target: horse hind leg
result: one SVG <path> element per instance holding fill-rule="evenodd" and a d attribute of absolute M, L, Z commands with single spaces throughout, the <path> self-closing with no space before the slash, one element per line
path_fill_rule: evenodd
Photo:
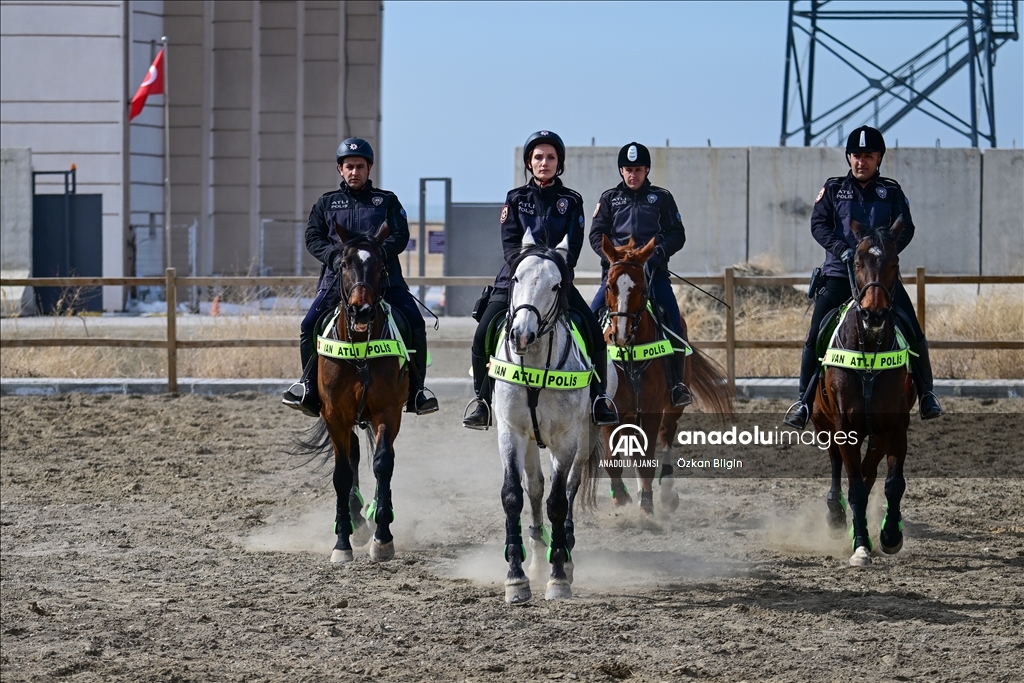
<path fill-rule="evenodd" d="M 550 541 L 550 535 L 545 525 L 543 501 L 544 479 L 540 459 L 539 449 L 534 441 L 529 441 L 525 461 L 525 482 L 526 494 L 529 499 L 532 523 L 528 530 L 530 550 L 530 574 L 537 574 L 543 570 L 543 564 Z"/>
<path fill-rule="evenodd" d="M 837 446 L 833 442 L 829 448 L 829 453 L 831 468 L 831 485 L 826 498 L 828 512 L 826 518 L 829 527 L 835 530 L 840 530 L 846 528 L 846 514 L 847 504 L 841 488 L 842 458 Z"/>

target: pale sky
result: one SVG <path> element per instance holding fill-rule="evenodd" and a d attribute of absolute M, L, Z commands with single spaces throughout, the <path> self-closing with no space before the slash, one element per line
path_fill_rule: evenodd
<path fill-rule="evenodd" d="M 410 210 L 418 205 L 418 177 L 452 176 L 454 201 L 501 202 L 511 185 L 514 148 L 536 129 L 556 130 L 569 145 L 621 146 L 633 139 L 652 146 L 707 146 L 777 146 L 781 121 L 787 13 L 787 2 L 405 2 L 390 0 L 384 3 L 382 122 L 382 186 L 396 192 Z M 935 22 L 861 22 L 834 26 L 850 43 L 887 67 L 893 67 L 945 33 L 952 24 Z M 1001 148 L 1024 144 L 1024 51 L 1019 40 L 1000 49 L 995 69 L 997 138 Z M 909 114 L 885 135 L 891 146 L 934 146 L 938 137 L 943 147 L 968 147 L 968 139 L 918 113 Z M 828 78 L 817 81 L 823 104 L 831 94 L 859 89 L 864 82 L 847 69 L 830 68 L 820 60 Z M 966 119 L 967 77 L 965 69 L 936 93 L 936 99 Z M 428 206 L 442 203 L 439 185 L 428 196 Z"/>

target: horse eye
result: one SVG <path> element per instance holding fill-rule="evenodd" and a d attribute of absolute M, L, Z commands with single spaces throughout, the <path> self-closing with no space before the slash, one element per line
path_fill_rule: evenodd
<path fill-rule="evenodd" d="M 511 278 L 511 282 L 516 283 L 518 283 L 519 282 L 518 277 L 515 276 Z"/>
<path fill-rule="evenodd" d="M 555 292 L 559 291 L 561 287 L 560 284 L 557 284 L 554 286 L 552 291 L 556 291 Z"/>

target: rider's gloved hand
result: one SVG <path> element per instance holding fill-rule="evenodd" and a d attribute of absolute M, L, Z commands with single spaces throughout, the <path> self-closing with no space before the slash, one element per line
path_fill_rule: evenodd
<path fill-rule="evenodd" d="M 855 253 L 855 249 L 847 247 L 840 255 L 841 261 L 845 264 L 849 264 L 853 261 Z"/>
<path fill-rule="evenodd" d="M 340 273 L 342 269 L 342 265 L 343 259 L 341 254 L 335 254 L 332 260 L 331 264 L 332 270 L 336 273 Z"/>

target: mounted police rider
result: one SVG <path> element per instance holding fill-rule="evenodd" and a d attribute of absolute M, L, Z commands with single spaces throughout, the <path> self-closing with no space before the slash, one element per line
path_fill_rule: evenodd
<path fill-rule="evenodd" d="M 678 307 L 668 275 L 667 266 L 670 257 L 682 249 L 685 243 L 685 232 L 675 200 L 669 191 L 652 185 L 649 178 L 652 157 L 647 147 L 634 141 L 622 147 L 618 155 L 618 169 L 622 182 L 603 193 L 595 210 L 589 236 L 591 247 L 601 256 L 602 282 L 591 304 L 592 310 L 596 313 L 606 305 L 607 272 L 610 265 L 602 255 L 602 237 L 606 235 L 615 246 L 624 246 L 633 237 L 637 246 L 644 246 L 653 236 L 656 244 L 655 251 L 645 265 L 648 291 L 653 301 L 664 310 L 664 324 L 682 340 L 684 336 Z M 692 402 L 692 396 L 684 383 L 686 354 L 683 350 L 674 352 L 667 364 L 671 401 L 674 406 L 686 406 Z"/>
<path fill-rule="evenodd" d="M 850 170 L 846 176 L 829 178 L 817 196 L 811 216 L 811 233 L 826 251 L 822 282 L 816 292 L 811 324 L 803 349 L 799 385 L 800 398 L 791 408 L 784 423 L 799 429 L 804 428 L 810 415 L 820 365 L 815 350 L 820 325 L 827 314 L 852 298 L 848 269 L 852 267 L 857 242 L 850 227 L 851 219 L 869 227 L 889 227 L 902 216 L 903 228 L 896 245 L 899 253 L 910 243 L 915 231 L 908 200 L 898 182 L 881 176 L 878 170 L 886 149 L 882 133 L 874 128 L 863 126 L 851 132 L 846 145 L 846 155 Z M 933 380 L 927 342 L 902 282 L 897 280 L 892 296 L 897 315 L 912 329 L 914 339 L 907 339 L 911 346 L 911 366 L 919 400 L 921 419 L 941 417 L 943 411 L 933 391 Z"/>
<path fill-rule="evenodd" d="M 369 177 L 374 160 L 374 150 L 366 140 L 352 136 L 339 145 L 336 155 L 337 169 L 342 178 L 339 189 L 324 194 L 312 207 L 305 233 L 306 249 L 322 263 L 317 295 L 301 324 L 300 351 L 304 371 L 301 378 L 284 393 L 283 403 L 314 417 L 319 417 L 321 405 L 317 384 L 316 324 L 324 313 L 336 307 L 340 301 L 338 278 L 341 270 L 342 254 L 340 236 L 329 227 L 334 221 L 349 233 L 374 234 L 383 223 L 387 223 L 391 232 L 381 247 L 385 263 L 383 299 L 394 309 L 401 312 L 411 329 L 412 371 L 410 375 L 410 390 L 406 410 L 420 415 L 438 411 L 438 401 L 424 386 L 427 361 L 427 345 L 424 319 L 404 280 L 398 257 L 409 241 L 409 229 L 405 210 L 394 193 L 374 187 Z"/>
<path fill-rule="evenodd" d="M 520 252 L 524 235 L 528 230 L 537 244 L 552 249 L 568 236 L 569 251 L 566 260 L 571 272 L 578 260 L 583 244 L 585 220 L 581 195 L 565 186 L 558 177 L 564 171 L 565 147 L 559 135 L 548 131 L 539 131 L 529 136 L 523 150 L 524 174 L 529 171 L 533 175 L 526 184 L 509 192 L 500 216 L 502 243 L 505 262 L 495 281 L 488 303 L 480 316 L 472 347 L 472 361 L 476 399 L 471 403 L 472 409 L 463 420 L 464 426 L 473 429 L 487 429 L 490 423 L 490 382 L 487 376 L 489 353 L 487 346 L 488 331 L 495 317 L 506 314 L 509 296 L 510 264 Z M 592 417 L 597 425 L 613 425 L 619 422 L 613 403 L 606 397 L 607 348 L 597 320 L 574 285 L 570 282 L 562 284 L 567 287 L 569 307 L 582 319 L 591 342 L 591 352 L 597 376 L 591 383 L 591 395 L 593 400 Z"/>

